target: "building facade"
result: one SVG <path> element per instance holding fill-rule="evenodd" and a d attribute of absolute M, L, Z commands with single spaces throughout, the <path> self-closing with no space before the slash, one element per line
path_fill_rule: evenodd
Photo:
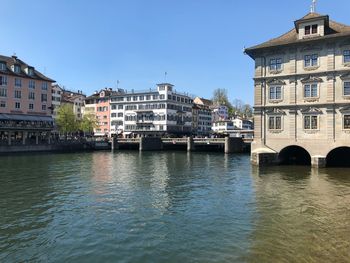
<path fill-rule="evenodd" d="M 73 110 L 73 112 L 77 120 L 81 120 L 84 110 L 84 103 L 86 96 L 81 90 L 78 90 L 78 92 L 74 92 L 69 90 L 62 89 L 61 105 L 67 104 L 71 106 Z"/>
<path fill-rule="evenodd" d="M 48 137 L 53 127 L 53 122 L 51 116 L 51 84 L 53 80 L 45 76 L 34 68 L 21 60 L 15 56 L 10 57 L 4 56 L 0 56 L 0 142 L 10 145 L 16 143 L 24 144 L 33 139 L 37 144 L 39 139 Z"/>
<path fill-rule="evenodd" d="M 63 89 L 57 84 L 55 83 L 56 84 L 52 84 L 52 99 L 51 97 L 52 102 L 51 113 L 52 111 L 52 116 L 54 120 L 55 121 L 57 117 L 57 113 L 59 108 L 61 104 L 61 100 L 62 94 Z"/>
<path fill-rule="evenodd" d="M 210 108 L 213 104 L 211 100 L 209 100 L 202 98 L 196 97 L 193 101 L 193 109 L 192 113 L 193 117 L 192 125 L 193 127 L 193 133 L 194 135 L 203 136 L 209 136 L 212 132 L 212 109 Z"/>
<path fill-rule="evenodd" d="M 310 164 L 317 167 L 326 165 L 333 152 L 340 148 L 350 146 L 350 27 L 330 20 L 328 16 L 312 12 L 294 22 L 294 28 L 285 34 L 259 45 L 246 49 L 245 53 L 255 60 L 254 94 L 254 141 L 252 145 L 252 163 L 259 165 L 271 162 L 288 163 L 292 162 Z"/>
<path fill-rule="evenodd" d="M 121 92 L 117 95 L 112 95 L 110 100 L 111 114 L 111 125 L 110 129 L 112 133 L 121 136 L 161 136 L 173 134 L 178 136 L 185 135 L 190 135 L 192 131 L 192 105 L 193 100 L 186 94 L 176 92 L 173 85 L 168 83 L 157 84 L 157 88 L 144 91 Z"/>

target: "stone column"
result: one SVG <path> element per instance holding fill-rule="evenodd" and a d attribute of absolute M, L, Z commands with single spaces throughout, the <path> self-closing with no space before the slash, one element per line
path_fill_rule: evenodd
<path fill-rule="evenodd" d="M 22 134 L 22 145 L 25 145 L 26 143 L 27 132 L 23 131 Z"/>
<path fill-rule="evenodd" d="M 243 139 L 240 137 L 225 137 L 225 143 L 224 152 L 227 153 L 238 153 L 243 152 Z"/>
<path fill-rule="evenodd" d="M 8 134 L 8 145 L 11 146 L 12 142 L 11 143 L 11 138 L 12 132 L 9 131 Z"/>
<path fill-rule="evenodd" d="M 51 142 L 51 133 L 52 132 L 48 131 L 46 137 L 47 135 L 47 142 L 50 146 Z"/>
<path fill-rule="evenodd" d="M 40 144 L 39 143 L 39 132 L 37 132 L 35 133 L 36 141 L 36 145 Z"/>
<path fill-rule="evenodd" d="M 251 164 L 255 165 L 259 167 L 269 166 L 270 165 L 274 165 L 278 163 L 278 154 L 276 153 L 265 153 L 253 152 L 255 153 L 251 153 Z"/>
<path fill-rule="evenodd" d="M 195 148 L 194 141 L 192 136 L 191 136 L 187 138 L 187 151 L 190 152 L 195 150 Z"/>
<path fill-rule="evenodd" d="M 114 150 L 118 150 L 119 148 L 118 140 L 116 136 L 114 137 L 112 137 L 111 143 L 111 147 L 112 151 Z"/>
<path fill-rule="evenodd" d="M 312 156 L 311 159 L 311 166 L 315 168 L 322 168 L 326 167 L 326 157 L 322 156 Z"/>

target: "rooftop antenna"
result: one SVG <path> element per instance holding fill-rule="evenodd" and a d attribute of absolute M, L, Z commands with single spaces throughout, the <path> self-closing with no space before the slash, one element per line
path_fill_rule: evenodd
<path fill-rule="evenodd" d="M 119 87 L 119 80 L 117 80 L 117 91 Z"/>
<path fill-rule="evenodd" d="M 316 8 L 317 0 L 312 0 L 311 11 L 311 13 L 315 13 L 316 12 Z"/>
<path fill-rule="evenodd" d="M 164 77 L 164 81 L 166 84 L 167 78 L 167 72 L 165 72 Z"/>

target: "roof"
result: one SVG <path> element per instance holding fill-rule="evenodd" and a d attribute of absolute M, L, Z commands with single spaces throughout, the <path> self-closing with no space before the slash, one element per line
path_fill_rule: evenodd
<path fill-rule="evenodd" d="M 330 20 L 328 16 L 323 15 L 316 13 L 310 13 L 300 19 L 295 21 L 295 28 L 280 36 L 272 39 L 261 44 L 245 49 L 245 53 L 254 58 L 255 51 L 267 48 L 295 44 L 316 41 L 316 40 L 327 39 L 345 36 L 350 36 L 350 26 L 346 25 Z M 298 31 L 297 29 L 299 24 L 303 22 L 307 22 L 315 20 L 319 20 L 324 18 L 326 27 L 324 36 L 313 37 L 311 38 L 299 39 L 298 35 Z"/>
<path fill-rule="evenodd" d="M 19 59 L 15 56 L 9 57 L 1 55 L 0 56 L 0 62 L 5 62 L 6 64 L 6 69 L 4 70 L 0 70 L 0 73 L 10 75 L 22 77 L 27 78 L 42 80 L 51 82 L 55 82 L 55 81 L 47 77 L 38 71 L 32 66 L 31 66 Z M 20 66 L 21 70 L 20 73 L 16 73 L 11 70 L 11 66 L 16 64 Z M 34 69 L 34 74 L 32 75 L 28 75 L 25 71 L 26 67 L 27 69 L 28 67 Z"/>
<path fill-rule="evenodd" d="M 212 106 L 213 104 L 212 100 L 202 98 L 198 97 L 197 97 L 194 99 L 195 103 L 207 106 Z"/>

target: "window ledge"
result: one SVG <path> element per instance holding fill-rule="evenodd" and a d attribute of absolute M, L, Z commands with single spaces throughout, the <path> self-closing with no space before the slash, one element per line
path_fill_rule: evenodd
<path fill-rule="evenodd" d="M 313 98 L 304 98 L 304 102 L 319 102 L 319 97 L 315 97 Z"/>
<path fill-rule="evenodd" d="M 315 134 L 319 132 L 319 130 L 317 129 L 313 130 L 304 130 L 305 133 L 310 134 Z"/>
<path fill-rule="evenodd" d="M 269 73 L 275 75 L 282 73 L 283 70 L 282 69 L 280 70 L 269 70 Z"/>
<path fill-rule="evenodd" d="M 316 37 L 320 37 L 321 35 L 318 33 L 313 33 L 315 34 L 309 33 L 311 34 L 305 35 L 304 34 L 303 39 L 307 39 Z"/>
<path fill-rule="evenodd" d="M 347 134 L 350 134 L 350 129 L 343 129 L 343 132 Z"/>
<path fill-rule="evenodd" d="M 269 103 L 274 103 L 275 104 L 279 103 L 283 101 L 282 99 L 275 100 L 271 100 L 270 98 Z"/>
<path fill-rule="evenodd" d="M 342 66 L 346 67 L 350 67 L 350 62 L 347 62 L 342 64 L 344 65 Z"/>
<path fill-rule="evenodd" d="M 278 134 L 283 132 L 283 130 L 269 130 L 269 132 L 274 134 Z"/>
<path fill-rule="evenodd" d="M 342 95 L 343 99 L 348 100 L 350 100 L 350 95 L 343 95 L 343 97 Z"/>
<path fill-rule="evenodd" d="M 304 70 L 307 71 L 312 71 L 317 69 L 321 66 L 317 65 L 319 66 L 311 66 L 305 67 L 304 65 Z"/>

